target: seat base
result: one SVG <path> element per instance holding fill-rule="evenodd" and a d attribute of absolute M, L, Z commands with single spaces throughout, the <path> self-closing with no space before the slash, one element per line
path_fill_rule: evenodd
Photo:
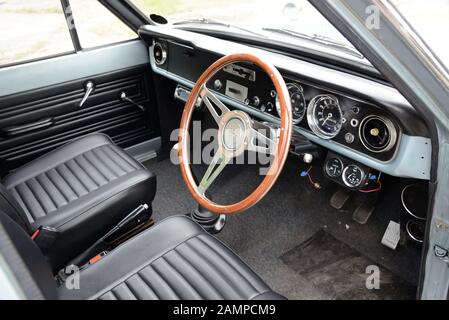
<path fill-rule="evenodd" d="M 58 295 L 60 299 L 99 299 L 103 300 L 120 299 L 181 299 L 185 300 L 200 299 L 241 299 L 245 300 L 258 299 L 286 299 L 273 291 L 243 262 L 232 251 L 190 219 L 184 216 L 174 216 L 166 219 L 123 244 L 96 263 L 88 267 L 80 272 L 80 290 L 68 290 L 64 285 L 58 289 Z"/>

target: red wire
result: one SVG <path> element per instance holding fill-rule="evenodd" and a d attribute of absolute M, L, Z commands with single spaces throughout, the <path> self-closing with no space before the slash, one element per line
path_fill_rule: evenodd
<path fill-rule="evenodd" d="M 312 179 L 309 173 L 308 176 L 308 177 L 311 184 L 315 187 L 315 183 Z"/>
<path fill-rule="evenodd" d="M 374 189 L 370 190 L 359 190 L 360 192 L 365 193 L 372 193 L 380 191 L 382 189 L 382 185 L 381 181 L 378 181 L 378 187 Z"/>
<path fill-rule="evenodd" d="M 313 166 L 310 166 L 306 173 L 307 173 L 308 178 L 310 183 L 316 188 L 316 184 L 313 180 L 310 174 L 311 169 L 312 171 Z"/>

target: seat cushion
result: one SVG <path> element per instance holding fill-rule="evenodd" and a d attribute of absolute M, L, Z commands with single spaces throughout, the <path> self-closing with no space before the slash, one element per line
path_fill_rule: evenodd
<path fill-rule="evenodd" d="M 120 299 L 261 299 L 285 299 L 273 292 L 241 259 L 214 237 L 206 233 L 201 227 L 185 216 L 175 216 L 164 220 L 136 237 L 123 244 L 99 261 L 80 272 L 80 290 L 68 290 L 63 286 L 57 290 L 60 299 L 99 299 L 103 300 Z"/>
<path fill-rule="evenodd" d="M 4 186 L 24 211 L 33 231 L 40 226 L 51 226 L 56 228 L 62 233 L 49 254 L 53 266 L 57 269 L 69 259 L 82 252 L 137 206 L 144 203 L 151 204 L 156 191 L 156 177 L 119 147 L 113 144 L 109 137 L 102 134 L 93 134 L 73 141 L 25 165 L 6 177 L 3 181 Z"/>

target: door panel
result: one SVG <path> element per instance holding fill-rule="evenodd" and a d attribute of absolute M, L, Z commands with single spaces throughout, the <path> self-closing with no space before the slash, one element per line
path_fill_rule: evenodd
<path fill-rule="evenodd" d="M 83 78 L 42 88 L 15 94 L 0 98 L 0 157 L 4 171 L 10 171 L 63 144 L 75 138 L 94 132 L 100 132 L 109 135 L 116 143 L 125 148 L 159 136 L 156 108 L 150 96 L 151 86 L 150 67 L 146 64 L 132 67 L 98 75 Z M 84 95 L 84 86 L 87 81 L 94 81 L 95 89 L 82 108 L 78 106 Z M 130 102 L 125 102 L 120 99 L 120 94 L 123 90 L 135 102 L 145 107 L 144 113 Z"/>

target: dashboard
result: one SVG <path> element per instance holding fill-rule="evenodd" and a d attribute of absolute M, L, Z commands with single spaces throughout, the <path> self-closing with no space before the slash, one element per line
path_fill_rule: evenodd
<path fill-rule="evenodd" d="M 148 44 L 151 64 L 154 72 L 176 82 L 175 98 L 185 101 L 196 80 L 208 66 L 224 55 L 241 51 L 264 56 L 275 64 L 286 82 L 292 104 L 294 130 L 314 143 L 330 150 L 323 169 L 328 177 L 350 188 L 360 188 L 372 169 L 395 176 L 428 180 L 430 175 L 431 144 L 426 126 L 412 106 L 391 86 L 362 77 L 290 57 L 195 33 L 177 29 L 146 26 L 139 30 L 140 37 Z M 277 95 L 269 76 L 254 65 L 243 62 L 228 65 L 210 79 L 207 85 L 226 104 L 242 110 L 259 119 L 274 122 L 279 121 L 279 109 L 277 105 Z"/>
<path fill-rule="evenodd" d="M 333 141 L 350 149 L 356 150 L 369 156 L 384 161 L 391 160 L 395 155 L 401 136 L 401 129 L 396 119 L 386 111 L 374 105 L 331 89 L 321 87 L 316 84 L 311 84 L 297 78 L 284 77 L 290 96 L 293 115 L 293 124 L 297 127 L 307 131 L 320 139 Z M 235 100 L 270 116 L 279 117 L 279 109 L 276 92 L 267 74 L 253 66 L 230 64 L 215 75 L 208 83 L 208 87 L 216 92 Z"/>

